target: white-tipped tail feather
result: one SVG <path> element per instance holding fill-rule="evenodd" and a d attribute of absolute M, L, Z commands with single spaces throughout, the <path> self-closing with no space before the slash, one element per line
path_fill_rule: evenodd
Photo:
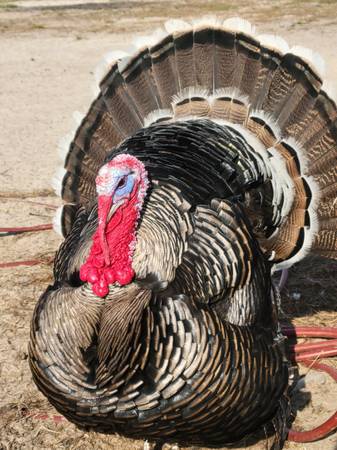
<path fill-rule="evenodd" d="M 77 126 L 77 127 L 81 125 L 83 118 L 84 120 L 85 114 L 78 111 L 74 111 L 73 114 L 73 118 Z"/>
<path fill-rule="evenodd" d="M 309 162 L 307 157 L 305 151 L 299 142 L 294 139 L 294 138 L 290 136 L 285 139 L 282 139 L 282 141 L 294 149 L 296 153 L 300 165 L 300 169 L 301 175 L 307 175 L 308 171 Z"/>
<path fill-rule="evenodd" d="M 52 180 L 51 184 L 56 194 L 61 197 L 62 195 L 62 185 L 63 179 L 65 175 L 67 172 L 65 168 L 61 167 L 59 167 L 56 172 Z"/>
<path fill-rule="evenodd" d="M 251 117 L 255 117 L 261 120 L 269 126 L 275 136 L 277 140 L 280 140 L 282 136 L 282 132 L 280 127 L 277 122 L 270 113 L 267 113 L 262 110 L 258 109 L 251 111 L 250 115 Z"/>
<path fill-rule="evenodd" d="M 173 96 L 172 101 L 172 107 L 177 104 L 184 100 L 194 98 L 192 97 L 197 97 L 205 99 L 207 99 L 209 95 L 209 91 L 206 89 L 202 87 L 196 86 L 192 86 L 184 89 Z"/>
<path fill-rule="evenodd" d="M 291 47 L 289 52 L 299 57 L 305 61 L 320 77 L 323 81 L 325 74 L 325 62 L 323 58 L 316 52 L 312 50 L 305 47 L 298 46 Z"/>
<path fill-rule="evenodd" d="M 101 62 L 97 67 L 94 72 L 95 80 L 98 86 L 100 83 L 107 74 L 111 68 L 113 64 L 114 64 L 122 59 L 127 58 L 131 55 L 125 51 L 121 50 L 116 50 L 110 52 L 106 54 Z"/>
<path fill-rule="evenodd" d="M 322 87 L 322 89 L 331 100 L 337 105 L 337 83 L 330 80 L 328 80 L 324 79 Z"/>
<path fill-rule="evenodd" d="M 136 49 L 140 51 L 144 49 L 149 48 L 149 49 L 157 43 L 167 36 L 167 32 L 163 29 L 157 28 L 152 34 L 139 36 L 133 39 L 132 43 Z"/>
<path fill-rule="evenodd" d="M 59 156 L 62 162 L 64 163 L 66 159 L 67 155 L 69 151 L 70 145 L 74 137 L 75 132 L 71 132 L 67 134 L 67 135 L 60 139 L 59 143 L 58 144 L 58 150 Z"/>
<path fill-rule="evenodd" d="M 248 108 L 249 104 L 249 97 L 246 95 L 242 94 L 238 88 L 234 87 L 230 87 L 228 88 L 219 88 L 215 90 L 214 90 L 213 94 L 209 95 L 209 100 L 211 103 L 215 100 L 219 98 L 224 97 L 231 98 L 239 101 L 246 105 Z"/>
<path fill-rule="evenodd" d="M 237 32 L 241 32 L 248 35 L 255 35 L 255 28 L 250 22 L 245 19 L 238 17 L 233 17 L 227 19 L 223 21 L 223 27 L 231 31 Z"/>
<path fill-rule="evenodd" d="M 260 45 L 269 49 L 278 51 L 281 55 L 288 53 L 289 51 L 289 47 L 287 42 L 281 37 L 276 35 L 262 34 L 257 36 L 257 40 L 262 44 Z"/>
<path fill-rule="evenodd" d="M 219 17 L 211 15 L 207 15 L 200 18 L 192 20 L 192 24 L 194 29 L 211 28 L 220 28 L 223 22 Z"/>
<path fill-rule="evenodd" d="M 183 20 L 177 19 L 172 19 L 165 22 L 165 28 L 168 33 L 172 34 L 181 32 L 185 32 L 191 30 L 192 28 L 191 24 Z"/>
<path fill-rule="evenodd" d="M 56 212 L 53 218 L 53 227 L 54 231 L 60 235 L 62 237 L 63 237 L 61 221 L 63 209 L 63 206 L 60 206 L 56 211 Z"/>
<path fill-rule="evenodd" d="M 147 127 L 156 122 L 159 120 L 167 119 L 167 120 L 171 119 L 173 115 L 171 109 L 159 109 L 154 111 L 147 115 L 144 119 L 144 127 Z"/>

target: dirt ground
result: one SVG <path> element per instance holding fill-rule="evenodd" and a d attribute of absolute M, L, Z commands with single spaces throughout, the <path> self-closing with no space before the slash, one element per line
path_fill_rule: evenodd
<path fill-rule="evenodd" d="M 50 188 L 50 180 L 58 163 L 57 142 L 75 125 L 71 114 L 77 110 L 84 114 L 92 98 L 91 87 L 94 82 L 94 69 L 108 50 L 128 48 L 132 36 L 151 31 L 170 17 L 182 17 L 191 18 L 210 13 L 225 17 L 239 15 L 255 23 L 260 31 L 279 34 L 291 44 L 302 44 L 319 52 L 326 59 L 328 76 L 337 89 L 337 4 L 336 0 L 314 1 L 225 1 L 174 1 L 42 0 L 0 1 L 0 142 L 1 165 L 0 170 L 0 227 L 25 226 L 51 222 L 55 207 L 61 203 Z M 35 303 L 52 278 L 51 259 L 61 240 L 52 230 L 43 232 L 1 236 L 0 263 L 13 261 L 37 259 L 42 263 L 30 267 L 0 268 L 0 391 L 0 449 L 81 449 L 143 449 L 143 442 L 79 431 L 69 422 L 54 423 L 51 416 L 56 413 L 33 385 L 27 361 L 27 347 L 30 317 Z M 337 326 L 336 302 L 337 296 L 337 263 L 315 258 L 309 258 L 291 270 L 289 280 L 283 295 L 284 320 L 299 324 Z M 325 375 L 300 366 L 301 374 L 307 374 L 304 385 L 296 397 L 298 412 L 294 427 L 298 429 L 308 429 L 320 423 L 335 411 L 337 403 L 337 386 Z M 337 434 L 317 443 L 305 444 L 287 443 L 285 448 L 297 450 L 337 450 Z M 33 419 L 28 415 L 46 412 L 48 419 Z M 327 362 L 337 367 L 337 359 Z M 253 448 L 264 448 L 264 443 Z"/>

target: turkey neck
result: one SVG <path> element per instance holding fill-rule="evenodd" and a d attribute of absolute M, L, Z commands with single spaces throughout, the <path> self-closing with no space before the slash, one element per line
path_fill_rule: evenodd
<path fill-rule="evenodd" d="M 56 408 L 63 412 L 64 408 L 63 401 L 65 392 L 73 399 L 68 406 L 70 416 L 78 410 L 85 412 L 102 401 L 103 392 L 106 398 L 127 382 L 126 372 L 130 377 L 138 352 L 141 356 L 139 341 L 141 330 L 141 322 L 150 298 L 150 292 L 141 289 L 134 283 L 126 287 L 113 289 L 105 300 L 101 300 L 91 294 L 90 288 L 83 286 L 77 289 L 64 288 L 56 291 L 48 291 L 41 298 L 34 312 L 32 327 L 30 349 L 30 362 L 35 381 L 41 390 L 48 395 Z M 56 383 L 60 390 L 53 390 Z"/>

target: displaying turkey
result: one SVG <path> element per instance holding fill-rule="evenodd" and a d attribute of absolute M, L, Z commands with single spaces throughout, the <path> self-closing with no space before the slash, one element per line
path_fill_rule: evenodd
<path fill-rule="evenodd" d="M 233 443 L 248 435 L 274 435 L 270 442 L 272 448 L 281 448 L 289 427 L 288 368 L 278 324 L 277 295 L 271 281 L 271 271 L 288 267 L 311 251 L 333 258 L 337 257 L 337 164 L 337 108 L 322 86 L 322 63 L 318 56 L 299 46 L 289 50 L 285 41 L 274 36 L 257 36 L 248 22 L 235 18 L 221 22 L 216 19 L 196 22 L 171 21 L 152 37 L 136 41 L 137 49 L 129 57 L 115 54 L 100 85 L 100 91 L 72 139 L 58 187 L 65 204 L 59 217 L 65 239 L 56 256 L 54 268 L 55 283 L 39 299 L 32 321 L 29 356 L 34 382 L 60 413 L 79 426 L 151 441 L 217 447 Z"/>

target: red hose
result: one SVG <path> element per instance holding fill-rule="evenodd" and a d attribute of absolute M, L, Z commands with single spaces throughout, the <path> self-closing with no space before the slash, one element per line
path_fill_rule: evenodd
<path fill-rule="evenodd" d="M 315 342 L 316 343 L 311 343 L 293 344 L 295 345 L 290 344 L 289 347 L 292 352 L 297 353 L 301 353 L 306 351 L 315 350 L 319 350 L 325 348 L 336 348 L 337 350 L 337 339 L 331 339 L 331 340 Z"/>
<path fill-rule="evenodd" d="M 4 227 L 0 228 L 0 233 L 16 233 L 33 232 L 38 231 L 49 230 L 53 228 L 53 224 L 43 224 L 41 225 L 21 227 Z M 0 263 L 0 268 L 10 268 L 20 266 L 33 266 L 41 263 L 44 261 L 33 259 L 35 260 L 27 260 L 10 262 Z"/>
<path fill-rule="evenodd" d="M 25 261 L 19 261 L 3 263 L 0 263 L 0 268 L 10 268 L 20 266 L 33 266 L 42 263 L 42 261 L 40 260 L 27 260 Z"/>
<path fill-rule="evenodd" d="M 293 354 L 291 355 L 292 357 L 291 359 L 295 362 L 302 362 L 307 360 L 311 360 L 317 358 L 325 358 L 337 356 L 337 348 L 329 348 L 327 349 L 319 350 L 308 352 L 298 353 L 297 355 Z"/>
<path fill-rule="evenodd" d="M 55 205 L 47 203 L 34 201 L 25 199 L 25 202 L 37 205 L 43 206 L 50 209 L 56 210 L 58 207 Z"/>
<path fill-rule="evenodd" d="M 303 338 L 308 337 L 320 338 L 318 337 L 327 338 L 337 338 L 337 328 L 331 327 L 311 327 L 300 326 L 296 327 L 282 327 L 282 333 L 286 336 L 290 337 L 291 336 Z"/>
<path fill-rule="evenodd" d="M 44 224 L 40 225 L 33 226 L 19 227 L 4 227 L 0 228 L 0 233 L 18 233 L 31 232 L 38 231 L 49 230 L 53 228 L 53 224 Z"/>
<path fill-rule="evenodd" d="M 303 442 L 311 442 L 319 440 L 325 438 L 333 432 L 337 430 L 337 411 L 331 417 L 322 424 L 312 430 L 306 431 L 301 432 L 301 431 L 290 430 L 288 434 L 288 439 L 289 441 L 305 443 Z M 337 382 L 337 371 L 334 367 L 323 364 L 317 361 L 306 360 L 300 362 L 308 367 L 313 368 L 317 370 L 326 372 L 328 374 Z"/>
<path fill-rule="evenodd" d="M 305 338 L 309 337 L 314 338 L 325 338 L 329 339 L 328 341 L 290 345 L 289 347 L 290 353 L 290 359 L 296 363 L 300 362 L 306 366 L 314 369 L 326 372 L 337 382 L 337 369 L 333 367 L 319 362 L 317 358 L 337 356 L 337 328 L 329 327 L 302 327 L 283 327 L 282 332 L 287 336 L 292 337 Z M 290 430 L 288 434 L 288 440 L 300 443 L 317 441 L 326 437 L 330 434 L 337 430 L 337 411 L 331 417 L 322 424 L 312 430 L 306 431 L 300 431 Z"/>

